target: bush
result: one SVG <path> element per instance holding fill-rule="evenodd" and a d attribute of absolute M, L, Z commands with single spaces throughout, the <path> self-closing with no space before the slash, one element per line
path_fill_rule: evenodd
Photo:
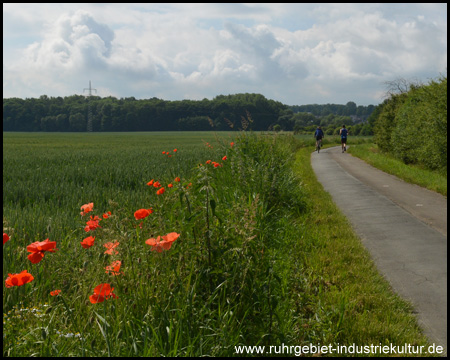
<path fill-rule="evenodd" d="M 391 145 L 395 156 L 406 163 L 416 163 L 421 164 L 432 170 L 438 170 L 447 171 L 447 83 L 446 78 L 438 82 L 433 82 L 429 85 L 413 89 L 409 92 L 406 100 L 398 109 L 396 115 L 396 125 L 392 132 Z"/>
<path fill-rule="evenodd" d="M 379 149 L 386 152 L 390 152 L 391 142 L 391 136 L 393 129 L 395 129 L 397 120 L 396 116 L 397 114 L 398 108 L 402 105 L 405 100 L 407 95 L 405 94 L 394 95 L 389 99 L 385 101 L 382 107 L 380 114 L 375 123 L 374 128 L 374 135 L 375 133 L 374 142 L 378 145 Z"/>

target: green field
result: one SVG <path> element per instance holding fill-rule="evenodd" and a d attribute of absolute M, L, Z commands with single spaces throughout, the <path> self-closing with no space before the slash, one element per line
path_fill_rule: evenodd
<path fill-rule="evenodd" d="M 3 287 L 3 356 L 236 356 L 235 346 L 273 345 L 397 343 L 426 344 L 408 305 L 397 297 L 376 271 L 356 236 L 349 230 L 343 234 L 339 230 L 346 222 L 317 183 L 309 163 L 311 137 L 294 137 L 288 134 L 170 132 L 162 133 L 3 133 L 3 229 L 11 238 L 3 245 L 3 279 L 27 270 L 35 279 L 21 286 Z M 30 263 L 27 246 L 47 239 L 56 242 L 57 252 L 46 251 L 40 263 Z M 169 247 L 155 247 L 145 242 L 174 232 L 180 235 Z M 95 295 L 104 301 L 93 303 L 94 289 L 101 284 L 111 284 L 115 297 Z M 91 216 L 99 216 L 99 227 L 87 232 L 85 228 Z M 144 218 L 135 219 L 136 210 L 152 208 L 153 213 Z M 88 236 L 95 236 L 94 246 L 85 249 L 80 243 Z M 93 210 L 84 215 L 80 214 L 82 205 L 93 202 Z M 116 252 L 105 254 L 107 243 L 117 243 Z M 121 266 L 114 275 L 108 267 L 121 260 Z M 152 179 L 162 185 L 158 188 L 146 184 Z M 53 290 L 62 290 L 58 296 L 50 296 Z M 164 193 L 156 194 L 163 186 Z"/>

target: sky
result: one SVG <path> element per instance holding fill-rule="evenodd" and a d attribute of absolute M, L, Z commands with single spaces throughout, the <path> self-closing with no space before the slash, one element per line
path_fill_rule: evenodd
<path fill-rule="evenodd" d="M 147 99 L 155 97 L 165 100 L 193 100 L 212 99 L 216 96 L 243 93 L 256 93 L 287 105 L 326 104 L 345 104 L 350 101 L 363 106 L 380 104 L 386 97 L 387 82 L 402 78 L 412 82 L 428 83 L 447 73 L 447 3 L 441 3 L 351 3 L 347 4 L 211 3 L 177 4 L 173 3 L 53 4 L 3 3 L 3 97 L 36 98 L 45 95 L 53 97 L 88 94 L 89 80 L 95 90 L 92 94 L 104 97 Z"/>

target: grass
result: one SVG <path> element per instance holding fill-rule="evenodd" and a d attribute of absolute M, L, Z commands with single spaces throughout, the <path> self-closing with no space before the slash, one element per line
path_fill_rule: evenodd
<path fill-rule="evenodd" d="M 3 289 L 4 327 L 3 356 L 233 356 L 237 345 L 363 344 L 395 343 L 426 344 L 408 305 L 395 296 L 377 272 L 346 220 L 317 183 L 309 163 L 309 139 L 282 134 L 193 133 L 55 134 L 4 133 L 3 192 L 3 227 L 12 238 L 3 247 L 3 278 L 26 269 L 35 277 L 29 284 Z M 32 265 L 27 258 L 27 245 L 47 238 L 56 242 L 58 251 L 46 254 L 41 262 Z M 161 252 L 154 251 L 145 241 L 171 232 L 181 234 L 170 248 Z M 110 283 L 117 297 L 93 305 L 89 299 L 97 285 Z M 100 216 L 100 227 L 88 233 L 83 229 L 91 215 Z M 122 261 L 119 275 L 114 276 L 104 270 L 115 260 Z M 161 196 L 146 182 L 157 179 L 166 190 Z M 134 211 L 151 208 L 155 211 L 143 219 L 135 220 Z M 106 255 L 104 246 L 109 242 L 118 242 L 117 254 Z M 95 236 L 95 244 L 87 250 L 79 243 L 89 235 Z M 93 212 L 80 216 L 80 206 L 94 201 Z M 60 296 L 50 297 L 50 291 L 61 289 Z M 101 218 L 109 210 L 112 216 Z"/>
<path fill-rule="evenodd" d="M 434 171 L 428 170 L 418 166 L 405 164 L 401 161 L 388 154 L 381 153 L 376 144 L 370 143 L 365 144 L 352 145 L 348 148 L 348 152 L 355 156 L 360 158 L 373 166 L 398 177 L 410 183 L 416 184 L 441 194 L 447 197 L 447 175 Z"/>

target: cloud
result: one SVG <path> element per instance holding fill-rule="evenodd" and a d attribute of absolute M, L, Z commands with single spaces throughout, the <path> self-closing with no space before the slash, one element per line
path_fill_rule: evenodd
<path fill-rule="evenodd" d="M 447 38 L 446 5 L 432 4 L 228 4 L 60 4 L 50 8 L 37 4 L 4 4 L 4 96 L 37 97 L 44 93 L 50 96 L 63 96 L 80 93 L 89 79 L 103 92 L 99 96 L 109 96 L 145 98 L 155 96 L 170 100 L 188 98 L 199 99 L 240 92 L 256 92 L 288 104 L 340 102 L 354 101 L 358 104 L 378 103 L 383 82 L 400 76 L 426 79 L 447 70 Z"/>

